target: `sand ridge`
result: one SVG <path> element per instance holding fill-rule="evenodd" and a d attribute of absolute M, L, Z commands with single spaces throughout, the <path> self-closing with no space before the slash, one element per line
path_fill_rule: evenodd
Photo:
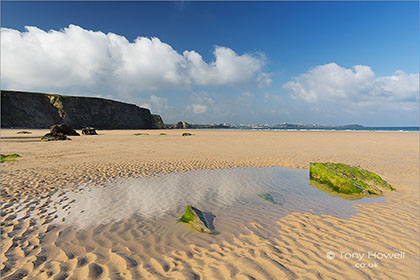
<path fill-rule="evenodd" d="M 307 279 L 417 279 L 419 271 L 419 213 L 419 137 L 419 133 L 381 132 L 289 132 L 191 130 L 194 136 L 182 137 L 182 130 L 165 131 L 168 135 L 161 136 L 159 130 L 143 131 L 151 135 L 131 136 L 135 131 L 99 131 L 100 135 L 73 137 L 71 141 L 42 143 L 37 139 L 47 131 L 33 130 L 31 135 L 16 135 L 17 130 L 2 130 L 2 153 L 17 153 L 23 156 L 19 161 L 1 164 L 2 191 L 1 205 L 2 245 L 1 262 L 2 278 L 7 279 L 26 275 L 28 279 L 86 279 L 90 278 L 113 279 L 160 279 L 164 278 L 185 279 Z M 157 174 L 202 169 L 215 169 L 250 166 L 280 166 L 292 168 L 307 168 L 310 161 L 332 161 L 357 165 L 378 173 L 399 190 L 385 198 L 387 203 L 371 203 L 358 206 L 360 213 L 346 220 L 326 215 L 317 216 L 311 213 L 293 213 L 281 219 L 271 228 L 264 228 L 256 223 L 246 226 L 248 233 L 241 233 L 230 241 L 208 247 L 191 245 L 189 250 L 175 250 L 162 255 L 153 253 L 148 260 L 142 256 L 143 246 L 153 247 L 158 253 L 165 242 L 156 237 L 147 244 L 138 244 L 134 231 L 129 230 L 135 225 L 135 218 L 107 227 L 99 226 L 87 232 L 56 228 L 51 222 L 58 213 L 46 210 L 52 194 L 60 195 L 60 190 L 66 187 L 76 190 L 79 183 L 99 183 L 122 177 L 149 176 Z M 340 253 L 356 252 L 375 252 L 384 253 L 404 251 L 405 259 L 370 259 L 366 264 L 377 262 L 378 267 L 366 268 L 354 267 L 361 262 L 351 258 L 341 258 Z M 58 206 L 71 208 L 71 202 L 63 199 Z M 326 257 L 327 252 L 333 252 L 337 256 L 332 261 Z M 189 242 L 187 239 L 176 240 L 173 236 L 171 243 Z"/>

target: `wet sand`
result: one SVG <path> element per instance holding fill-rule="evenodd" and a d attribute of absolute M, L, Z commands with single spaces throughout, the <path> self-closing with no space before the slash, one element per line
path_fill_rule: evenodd
<path fill-rule="evenodd" d="M 184 279 L 417 279 L 419 271 L 419 134 L 415 132 L 327 132 L 219 131 L 191 130 L 194 136 L 182 137 L 184 130 L 150 131 L 135 130 L 99 131 L 97 136 L 73 136 L 71 141 L 40 142 L 39 138 L 47 130 L 30 130 L 32 134 L 16 134 L 17 130 L 2 130 L 1 154 L 19 153 L 22 157 L 16 161 L 1 164 L 2 195 L 1 200 L 2 249 L 1 256 L 2 279 L 15 279 L 26 275 L 28 279 L 110 279 L 160 279 L 165 278 Z M 308 168 L 310 161 L 330 161 L 358 165 L 379 174 L 399 191 L 385 196 L 386 203 L 364 203 L 356 206 L 358 212 L 349 218 L 341 218 L 331 215 L 319 215 L 309 212 L 288 214 L 270 226 L 252 222 L 239 229 L 237 234 L 222 242 L 189 244 L 189 231 L 184 234 L 182 225 L 175 226 L 174 234 L 164 240 L 157 235 L 147 241 L 139 242 L 138 229 L 139 218 L 135 216 L 107 225 L 98 225 L 84 231 L 62 227 L 53 222 L 59 216 L 51 206 L 53 196 L 63 197 L 55 201 L 60 209 L 72 207 L 72 201 L 64 196 L 64 190 L 77 189 L 83 184 L 101 185 L 119 178 L 130 178 L 175 172 L 240 167 L 259 167 L 278 166 L 297 169 Z M 334 259 L 327 258 L 328 251 L 336 254 Z M 132 136 L 140 131 L 150 135 Z M 365 254 L 361 260 L 355 253 Z"/>

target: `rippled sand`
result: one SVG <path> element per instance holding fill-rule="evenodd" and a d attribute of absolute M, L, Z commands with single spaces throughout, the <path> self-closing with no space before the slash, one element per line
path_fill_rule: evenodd
<path fill-rule="evenodd" d="M 96 279 L 139 279 L 143 278 L 206 279 L 417 279 L 419 271 L 419 213 L 419 133 L 351 132 L 276 132 L 254 131 L 191 131 L 195 136 L 181 137 L 182 130 L 165 131 L 168 135 L 160 136 L 160 131 L 146 131 L 151 135 L 131 136 L 135 131 L 100 131 L 98 136 L 72 137 L 73 141 L 41 143 L 37 139 L 46 131 L 32 130 L 33 134 L 17 135 L 17 130 L 2 130 L 2 153 L 18 153 L 24 157 L 15 162 L 1 163 L 2 181 L 1 213 L 2 236 L 1 269 L 3 279 L 17 279 L 26 275 L 30 279 Z M 167 224 L 174 219 L 171 215 L 163 216 L 155 221 L 149 230 L 141 215 L 132 215 L 108 224 L 95 223 L 83 229 L 67 225 L 60 210 L 64 208 L 67 213 L 77 208 L 76 201 L 83 184 L 102 186 L 114 180 L 182 171 L 239 167 L 282 166 L 292 168 L 308 168 L 309 161 L 332 161 L 358 165 L 378 173 L 399 190 L 384 197 L 386 203 L 371 202 L 358 205 L 350 217 L 340 217 L 309 211 L 289 213 L 270 224 L 243 220 L 236 232 L 224 236 L 194 235 L 181 224 L 174 224 L 172 232 L 168 232 Z M 379 259 L 382 253 L 404 252 L 402 259 Z M 364 259 L 358 261 L 355 256 L 349 258 L 347 253 L 366 253 Z M 334 259 L 326 258 L 328 251 L 336 254 Z M 76 199 L 68 194 L 68 190 L 74 190 Z M 115 201 L 125 196 L 120 193 L 115 195 Z M 379 257 L 366 259 L 369 252 Z M 221 224 L 218 231 L 226 227 Z"/>

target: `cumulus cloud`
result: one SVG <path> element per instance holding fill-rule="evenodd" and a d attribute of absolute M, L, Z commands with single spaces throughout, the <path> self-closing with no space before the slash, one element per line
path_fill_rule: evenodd
<path fill-rule="evenodd" d="M 26 31 L 22 32 L 7 28 L 1 28 L 2 76 L 3 87 L 16 89 L 56 91 L 75 90 L 92 92 L 103 89 L 111 91 L 135 92 L 177 87 L 181 88 L 199 85 L 203 86 L 228 85 L 247 83 L 261 83 L 269 84 L 269 77 L 262 71 L 265 59 L 264 54 L 239 54 L 227 47 L 216 46 L 214 50 L 214 62 L 205 62 L 200 54 L 195 51 L 185 51 L 181 54 L 176 51 L 169 45 L 156 38 L 137 37 L 132 43 L 124 37 L 113 33 L 87 30 L 75 25 L 70 25 L 62 30 L 51 30 L 47 32 L 36 27 L 30 26 L 25 27 Z"/>
<path fill-rule="evenodd" d="M 261 70 L 264 61 L 264 57 L 260 55 L 255 57 L 248 54 L 246 54 L 239 56 L 231 49 L 224 47 L 216 47 L 214 53 L 216 60 L 208 65 L 196 51 L 185 51 L 183 54 L 186 60 L 187 75 L 190 83 L 201 85 L 215 84 L 220 85 L 238 83 L 245 83 L 259 78 L 260 77 L 255 75 Z"/>
<path fill-rule="evenodd" d="M 349 69 L 340 66 L 334 63 L 318 66 L 284 84 L 283 87 L 291 91 L 293 97 L 309 103 L 321 102 L 325 101 L 330 102 L 342 102 L 364 106 L 384 104 L 391 106 L 399 106 L 400 109 L 413 109 L 417 108 L 419 99 L 419 74 L 407 74 L 402 71 L 396 71 L 393 75 L 389 76 L 378 77 L 369 66 L 357 65 Z"/>

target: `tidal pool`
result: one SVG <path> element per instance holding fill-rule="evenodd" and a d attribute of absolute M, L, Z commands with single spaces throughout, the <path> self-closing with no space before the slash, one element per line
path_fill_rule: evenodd
<path fill-rule="evenodd" d="M 83 185 L 76 189 L 68 189 L 56 193 L 47 201 L 39 201 L 44 214 L 54 218 L 48 221 L 45 233 L 40 234 L 40 245 L 44 248 L 40 256 L 53 260 L 57 250 L 63 250 L 70 260 L 78 257 L 81 268 L 88 259 L 109 267 L 110 274 L 118 278 L 120 274 L 113 263 L 121 257 L 127 265 L 127 269 L 134 275 L 142 268 L 153 271 L 156 262 L 163 264 L 163 269 L 169 269 L 165 256 L 170 255 L 177 259 L 181 255 L 188 258 L 203 248 L 222 247 L 234 244 L 236 239 L 251 232 L 261 240 L 274 244 L 279 235 L 278 221 L 283 217 L 294 212 L 309 212 L 316 215 L 328 214 L 341 218 L 349 218 L 357 212 L 356 203 L 375 202 L 384 202 L 383 198 L 365 198 L 355 201 L 351 201 L 329 195 L 310 185 L 308 170 L 296 170 L 277 167 L 243 168 L 195 171 L 161 175 L 148 178 L 121 179 L 101 186 Z M 209 212 L 216 216 L 213 222 L 216 234 L 205 234 L 188 230 L 185 224 L 176 222 L 183 215 L 186 205 L 191 205 L 203 211 Z"/>
<path fill-rule="evenodd" d="M 297 170 L 278 167 L 268 167 L 264 168 L 241 168 L 217 170 L 206 170 L 167 174 L 146 178 L 121 179 L 102 186 L 82 186 L 78 192 L 66 192 L 64 196 L 66 201 L 71 201 L 68 207 L 58 209 L 58 222 L 64 218 L 64 223 L 82 229 L 96 225 L 121 221 L 133 216 L 138 216 L 143 222 L 152 223 L 170 217 L 175 221 L 183 214 L 186 205 L 193 205 L 201 210 L 210 212 L 216 215 L 215 225 L 219 232 L 218 226 L 228 231 L 235 231 L 238 224 L 245 225 L 252 222 L 268 225 L 293 212 L 310 212 L 317 215 L 326 214 L 336 216 L 340 218 L 347 218 L 356 213 L 355 203 L 376 202 L 384 202 L 383 198 L 365 198 L 355 201 L 349 201 L 330 195 L 310 186 L 308 170 Z M 63 196 L 57 197 L 52 200 L 63 200 Z"/>

